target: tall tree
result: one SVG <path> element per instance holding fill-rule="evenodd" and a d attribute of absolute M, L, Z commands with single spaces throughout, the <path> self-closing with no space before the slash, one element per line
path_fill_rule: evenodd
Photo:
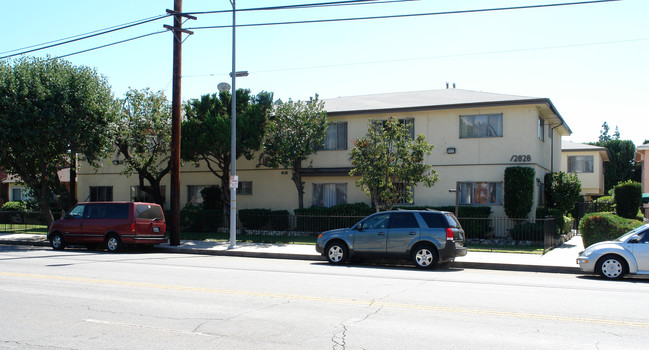
<path fill-rule="evenodd" d="M 38 202 L 48 226 L 53 220 L 49 202 L 53 194 L 68 197 L 72 195 L 60 183 L 57 172 L 60 168 L 69 166 L 74 154 L 79 152 L 84 159 L 93 164 L 107 155 L 110 143 L 110 129 L 114 116 L 114 105 L 111 91 L 107 80 L 93 69 L 82 66 L 74 66 L 66 60 L 45 58 L 24 58 L 13 62 L 0 61 L 0 150 L 0 166 L 12 173 L 18 175 Z"/>
<path fill-rule="evenodd" d="M 424 163 L 424 158 L 432 152 L 433 146 L 428 143 L 424 135 L 417 135 L 415 139 L 411 139 L 409 127 L 395 119 L 391 118 L 384 123 L 374 121 L 370 123 L 367 134 L 356 141 L 351 153 L 352 168 L 349 176 L 359 176 L 357 183 L 371 200 L 377 211 L 392 209 L 397 202 L 413 202 L 413 188 L 419 183 L 431 188 L 439 178 L 432 166 Z"/>
<path fill-rule="evenodd" d="M 307 158 L 315 153 L 325 140 L 328 123 L 327 114 L 324 110 L 324 102 L 319 100 L 317 95 L 306 102 L 299 101 L 295 102 L 290 100 L 285 103 L 280 101 L 274 108 L 269 120 L 268 129 L 263 152 L 260 157 L 260 163 L 268 167 L 290 169 L 292 174 L 291 178 L 295 185 L 298 193 L 298 205 L 301 210 L 304 206 L 304 182 L 302 178 L 301 171 Z"/>
<path fill-rule="evenodd" d="M 611 140 L 612 139 L 610 135 L 609 134 L 610 129 L 607 122 L 605 121 L 602 125 L 602 130 L 600 131 L 599 142 L 606 142 Z"/>
<path fill-rule="evenodd" d="M 557 209 L 561 211 L 563 215 L 571 211 L 579 200 L 581 191 L 581 183 L 576 173 L 571 173 L 560 172 L 556 173 L 551 173 L 551 183 L 546 185 L 549 189 L 546 201 L 548 207 Z"/>
<path fill-rule="evenodd" d="M 184 106 L 186 120 L 182 124 L 181 156 L 183 160 L 198 163 L 205 162 L 209 169 L 221 182 L 222 196 L 223 203 L 230 203 L 230 192 L 224 189 L 229 188 L 229 182 L 231 155 L 231 95 L 228 91 L 219 93 L 203 95 L 200 99 L 190 99 Z M 251 98 L 249 90 L 238 89 L 237 94 L 237 133 L 236 137 L 237 149 L 237 159 L 242 156 L 250 160 L 255 152 L 261 148 L 266 127 L 267 115 L 272 107 L 272 93 L 264 91 Z M 224 205 L 227 212 L 229 207 Z"/>
<path fill-rule="evenodd" d="M 129 176 L 137 172 L 139 181 L 139 189 L 152 197 L 154 202 L 163 205 L 165 201 L 161 185 L 162 180 L 170 171 L 171 119 L 171 107 L 163 91 L 154 92 L 147 88 L 142 90 L 130 89 L 121 103 L 122 108 L 116 128 L 114 143 L 119 153 L 125 158 L 120 161 L 124 166 L 123 174 Z"/>

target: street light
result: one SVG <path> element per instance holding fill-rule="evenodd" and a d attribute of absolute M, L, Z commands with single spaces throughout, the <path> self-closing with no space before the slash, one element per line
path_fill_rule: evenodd
<path fill-rule="evenodd" d="M 236 70 L 236 0 L 230 0 L 233 9 L 232 14 L 232 69 L 230 75 L 232 79 L 232 97 L 231 101 L 232 105 L 231 128 L 231 155 L 230 190 L 230 243 L 228 249 L 232 249 L 236 247 L 236 214 L 236 190 L 238 186 L 238 178 L 236 174 L 236 97 L 236 76 L 247 76 L 248 72 L 242 72 L 239 74 Z"/>

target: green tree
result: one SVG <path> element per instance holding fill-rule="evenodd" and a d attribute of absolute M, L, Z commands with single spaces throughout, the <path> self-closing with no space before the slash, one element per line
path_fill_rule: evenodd
<path fill-rule="evenodd" d="M 181 156 L 183 160 L 197 163 L 204 162 L 212 173 L 220 180 L 220 189 L 228 189 L 229 185 L 231 154 L 231 95 L 228 91 L 217 94 L 207 94 L 198 99 L 190 99 L 184 106 L 186 120 L 182 123 L 181 132 Z M 261 148 L 266 128 L 267 116 L 272 106 L 272 93 L 264 91 L 251 98 L 249 90 L 238 89 L 236 93 L 237 109 L 237 131 L 236 140 L 237 146 L 236 155 L 237 159 L 242 156 L 249 160 L 253 157 L 254 152 Z M 229 214 L 230 191 L 224 190 L 222 192 L 224 206 Z"/>
<path fill-rule="evenodd" d="M 19 176 L 37 200 L 46 223 L 50 224 L 53 220 L 49 202 L 53 194 L 63 197 L 69 204 L 71 195 L 60 182 L 57 173 L 59 169 L 70 166 L 75 153 L 81 154 L 82 158 L 93 164 L 107 155 L 110 148 L 110 128 L 115 114 L 112 94 L 108 82 L 93 69 L 82 66 L 74 66 L 66 60 L 43 58 L 23 58 L 11 63 L 0 61 L 0 151 L 0 167 Z"/>
<path fill-rule="evenodd" d="M 371 200 L 376 210 L 391 210 L 396 203 L 403 202 L 413 203 L 413 187 L 421 182 L 427 187 L 431 187 L 439 178 L 432 166 L 424 163 L 424 157 L 430 154 L 433 148 L 420 133 L 415 139 L 411 139 L 409 127 L 390 117 L 387 122 L 383 123 L 374 121 L 370 123 L 367 134 L 356 141 L 351 153 L 352 168 L 349 175 L 361 177 L 356 182 Z"/>
<path fill-rule="evenodd" d="M 130 89 L 121 103 L 122 107 L 116 127 L 114 144 L 124 159 L 120 161 L 124 166 L 123 174 L 127 176 L 137 173 L 139 181 L 139 189 L 153 197 L 154 203 L 164 204 L 164 194 L 161 188 L 161 181 L 170 171 L 171 119 L 171 111 L 170 104 L 163 91 L 154 92 L 147 88 L 142 90 Z"/>
<path fill-rule="evenodd" d="M 636 178 L 637 176 L 634 177 L 635 167 L 635 146 L 633 142 L 634 141 L 613 139 L 608 141 L 591 143 L 593 145 L 607 148 L 610 156 L 610 161 L 604 163 L 605 177 L 605 189 L 607 192 L 620 182 L 622 182 Z"/>
<path fill-rule="evenodd" d="M 507 216 L 514 219 L 520 219 L 526 217 L 531 210 L 533 204 L 534 182 L 535 172 L 533 168 L 527 167 L 509 167 L 505 169 L 504 182 L 504 208 Z"/>
<path fill-rule="evenodd" d="M 547 202 L 547 206 L 550 208 L 557 208 L 564 216 L 574 208 L 576 202 L 578 202 L 580 198 L 581 188 L 581 183 L 576 174 L 572 173 L 559 172 L 551 174 L 551 183 L 547 184 L 549 187 Z"/>
<path fill-rule="evenodd" d="M 264 142 L 264 150 L 260 157 L 260 163 L 267 167 L 291 169 L 291 178 L 295 185 L 298 193 L 298 201 L 299 209 L 304 208 L 304 181 L 302 181 L 301 171 L 307 158 L 316 153 L 318 149 L 323 143 L 326 136 L 328 123 L 327 114 L 324 110 L 324 103 L 318 100 L 318 95 L 306 102 L 299 101 L 295 102 L 289 100 L 286 104 L 280 101 L 274 108 L 268 124 L 267 136 Z"/>
<path fill-rule="evenodd" d="M 602 130 L 600 131 L 599 142 L 606 142 L 612 140 L 611 136 L 609 135 L 610 129 L 607 122 L 605 121 L 602 125 Z"/>

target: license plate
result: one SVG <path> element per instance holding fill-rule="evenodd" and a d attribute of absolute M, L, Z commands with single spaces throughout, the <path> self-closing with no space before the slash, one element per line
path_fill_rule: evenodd
<path fill-rule="evenodd" d="M 159 233 L 160 232 L 160 228 L 158 227 L 153 227 L 153 232 Z"/>

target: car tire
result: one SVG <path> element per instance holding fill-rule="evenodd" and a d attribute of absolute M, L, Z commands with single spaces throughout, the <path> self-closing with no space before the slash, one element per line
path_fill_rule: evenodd
<path fill-rule="evenodd" d="M 114 234 L 112 234 L 107 238 L 106 242 L 106 246 L 108 251 L 112 253 L 120 252 L 123 248 L 123 244 L 121 240 L 118 235 Z"/>
<path fill-rule="evenodd" d="M 62 234 L 57 232 L 57 233 L 52 234 L 50 238 L 50 243 L 51 247 L 55 250 L 63 250 L 65 247 L 65 242 Z"/>
<path fill-rule="evenodd" d="M 343 264 L 348 260 L 349 256 L 349 250 L 346 244 L 338 241 L 327 244 L 325 250 L 327 259 L 329 263 L 338 265 Z"/>
<path fill-rule="evenodd" d="M 431 269 L 435 267 L 438 263 L 439 257 L 437 250 L 432 245 L 428 244 L 422 244 L 417 246 L 412 250 L 411 257 L 413 262 L 417 268 L 426 269 Z"/>
<path fill-rule="evenodd" d="M 605 278 L 614 280 L 623 278 L 624 275 L 628 272 L 628 268 L 625 260 L 619 256 L 615 255 L 607 255 L 599 259 L 597 265 L 597 269 L 601 276 Z"/>

